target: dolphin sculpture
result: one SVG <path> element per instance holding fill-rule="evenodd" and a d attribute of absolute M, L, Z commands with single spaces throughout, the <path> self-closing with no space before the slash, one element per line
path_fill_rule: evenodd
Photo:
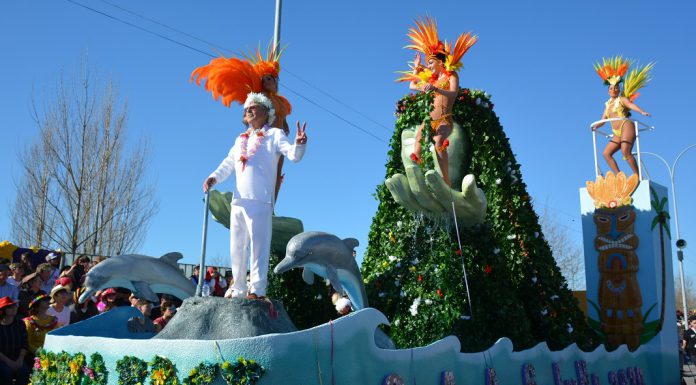
<path fill-rule="evenodd" d="M 82 303 L 97 291 L 111 287 L 120 287 L 130 289 L 139 297 L 155 303 L 160 301 L 155 293 L 166 293 L 177 297 L 183 300 L 195 294 L 195 287 L 179 268 L 176 262 L 183 257 L 181 253 L 171 252 L 157 258 L 135 254 L 123 255 L 112 257 L 94 266 L 86 275 L 84 286 L 87 290 L 79 297 L 79 302 Z"/>
<path fill-rule="evenodd" d="M 291 238 L 286 247 L 286 256 L 274 269 L 275 274 L 280 274 L 294 268 L 304 268 L 302 276 L 305 282 L 311 285 L 314 281 L 314 273 L 328 280 L 337 292 L 347 294 L 356 311 L 368 307 L 368 302 L 360 271 L 356 261 L 352 254 L 355 247 L 359 244 L 355 238 L 347 238 L 342 240 L 335 235 L 323 232 L 310 231 L 298 234 Z"/>

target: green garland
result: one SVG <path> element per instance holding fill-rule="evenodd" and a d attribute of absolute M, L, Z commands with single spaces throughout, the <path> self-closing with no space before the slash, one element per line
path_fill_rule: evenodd
<path fill-rule="evenodd" d="M 137 357 L 131 356 L 125 356 L 116 362 L 116 370 L 118 374 L 118 385 L 142 385 L 148 375 L 148 367 L 147 362 Z"/>
<path fill-rule="evenodd" d="M 106 385 L 108 382 L 108 371 L 105 364 L 102 356 L 98 353 L 93 353 L 90 357 L 90 363 L 88 367 L 84 371 L 85 375 L 90 379 L 89 385 Z"/>
<path fill-rule="evenodd" d="M 220 366 L 216 363 L 201 362 L 200 364 L 193 368 L 192 368 L 187 377 L 183 382 L 184 385 L 209 385 L 219 376 L 220 372 Z"/>
<path fill-rule="evenodd" d="M 150 384 L 155 385 L 179 385 L 179 380 L 177 376 L 177 370 L 175 365 L 168 358 L 157 355 L 153 359 L 149 364 L 151 369 L 150 374 Z"/>
<path fill-rule="evenodd" d="M 31 377 L 31 383 L 35 385 L 44 385 L 63 384 L 72 385 L 89 384 L 89 378 L 86 374 L 87 368 L 84 354 L 80 353 L 72 355 L 63 351 L 59 353 L 48 352 L 40 348 L 34 360 L 34 370 Z"/>
<path fill-rule="evenodd" d="M 221 375 L 228 385 L 253 385 L 262 377 L 265 372 L 264 368 L 253 360 L 247 360 L 240 356 L 237 361 L 233 364 L 226 360 L 221 366 Z"/>

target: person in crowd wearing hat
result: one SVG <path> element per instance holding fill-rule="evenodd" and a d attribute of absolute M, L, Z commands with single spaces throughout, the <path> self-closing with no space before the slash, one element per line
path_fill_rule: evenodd
<path fill-rule="evenodd" d="M 54 287 L 50 293 L 51 300 L 51 304 L 46 314 L 48 314 L 56 317 L 63 326 L 70 324 L 70 316 L 71 310 L 68 305 L 71 298 L 71 292 L 69 287 L 58 284 Z"/>
<path fill-rule="evenodd" d="M 9 265 L 11 274 L 8 278 L 8 282 L 20 288 L 21 281 L 24 276 L 26 272 L 23 264 L 17 262 Z"/>
<path fill-rule="evenodd" d="M 142 316 L 135 317 L 129 318 L 127 326 L 129 331 L 133 333 L 155 333 L 159 331 L 156 325 L 150 319 L 150 313 L 152 309 L 152 304 L 148 301 L 144 299 L 139 299 L 137 302 L 135 307 L 142 313 Z"/>
<path fill-rule="evenodd" d="M 51 280 L 52 275 L 53 271 L 51 264 L 47 263 L 42 263 L 37 266 L 36 271 L 39 275 L 42 281 L 41 289 L 46 293 L 50 293 L 51 290 L 55 284 L 55 279 Z"/>
<path fill-rule="evenodd" d="M 235 186 L 230 215 L 231 255 L 234 284 L 224 296 L 254 299 L 265 297 L 268 280 L 268 274 L 273 206 L 275 201 L 275 186 L 278 162 L 281 156 L 286 156 L 290 161 L 297 162 L 301 160 L 304 154 L 307 141 L 305 130 L 306 122 L 302 127 L 298 121 L 295 141 L 291 143 L 280 128 L 268 126 L 275 120 L 275 112 L 271 100 L 259 93 L 249 93 L 244 104 L 244 113 L 243 122 L 249 127 L 237 137 L 227 156 L 213 173 L 206 178 L 203 184 L 203 189 L 205 193 L 215 184 L 223 181 L 231 175 L 235 175 Z M 250 289 L 244 279 L 249 265 L 251 269 Z"/>
<path fill-rule="evenodd" d="M 74 304 L 70 313 L 70 323 L 73 324 L 87 319 L 99 314 L 99 310 L 98 310 L 96 305 L 92 298 L 88 298 L 84 303 L 80 304 L 79 301 L 79 297 L 84 293 L 85 289 L 84 287 L 80 287 L 74 291 L 73 298 L 73 302 Z"/>
<path fill-rule="evenodd" d="M 177 309 L 174 303 L 168 300 L 166 300 L 161 303 L 160 308 L 162 312 L 162 316 L 158 317 L 153 321 L 158 331 L 161 331 L 175 315 L 177 311 Z"/>
<path fill-rule="evenodd" d="M 10 297 L 13 301 L 17 301 L 19 297 L 19 292 L 18 287 L 7 281 L 10 275 L 10 267 L 6 264 L 0 264 L 0 297 Z"/>
<path fill-rule="evenodd" d="M 39 274 L 35 272 L 25 276 L 22 280 L 19 295 L 19 315 L 22 317 L 26 317 L 29 315 L 28 306 L 31 300 L 42 294 L 48 294 L 41 289 L 43 282 Z"/>
<path fill-rule="evenodd" d="M 127 306 L 132 306 L 128 299 L 130 292 L 120 292 L 121 288 L 108 288 L 101 293 L 100 297 L 102 305 L 100 306 L 98 303 L 98 308 L 101 307 L 100 311 L 104 312 L 108 311 L 116 307 Z"/>
<path fill-rule="evenodd" d="M 24 318 L 28 339 L 29 353 L 35 355 L 37 350 L 43 346 L 45 339 L 47 333 L 62 326 L 56 317 L 47 314 L 50 304 L 50 299 L 48 295 L 42 294 L 33 299 L 29 305 L 29 317 Z"/>
<path fill-rule="evenodd" d="M 210 289 L 210 295 L 215 296 L 222 297 L 224 294 L 227 287 L 227 282 L 219 274 L 217 268 L 210 266 L 207 271 L 205 279 L 205 284 L 207 284 Z"/>
<path fill-rule="evenodd" d="M 29 368 L 24 361 L 29 348 L 27 332 L 24 324 L 16 317 L 18 308 L 17 302 L 8 297 L 2 297 L 0 300 L 0 383 L 5 384 L 12 384 L 14 379 L 14 385 L 24 385 L 28 383 L 30 372 Z"/>
<path fill-rule="evenodd" d="M 46 261 L 51 267 L 51 275 L 48 280 L 53 286 L 56 280 L 60 277 L 61 270 L 60 269 L 61 255 L 57 252 L 50 252 L 46 257 Z"/>

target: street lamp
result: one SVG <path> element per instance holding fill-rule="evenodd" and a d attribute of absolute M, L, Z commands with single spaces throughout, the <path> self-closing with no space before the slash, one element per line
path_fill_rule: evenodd
<path fill-rule="evenodd" d="M 674 211 L 674 217 L 677 241 L 676 242 L 679 265 L 683 307 L 684 311 L 684 316 L 688 317 L 683 266 L 683 250 L 686 246 L 686 240 L 681 239 L 679 226 L 675 184 L 674 180 L 675 178 L 675 172 L 677 164 L 681 157 L 689 150 L 696 147 L 696 143 L 688 146 L 681 151 L 677 156 L 671 167 L 665 159 L 659 155 L 651 152 L 642 151 L 641 153 L 654 156 L 659 159 L 664 163 L 668 170 L 670 178 Z M 688 329 L 688 321 L 685 324 L 685 329 Z"/>

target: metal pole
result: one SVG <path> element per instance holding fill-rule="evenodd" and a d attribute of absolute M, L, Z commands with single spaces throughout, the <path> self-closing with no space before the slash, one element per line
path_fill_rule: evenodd
<path fill-rule="evenodd" d="M 636 140 L 637 158 L 637 164 L 640 165 L 641 163 L 641 159 L 640 142 L 639 135 L 638 122 L 634 120 L 633 122 L 634 124 L 635 136 Z M 641 167 L 638 167 L 639 177 L 639 181 L 643 181 Z"/>
<path fill-rule="evenodd" d="M 275 52 L 278 52 L 279 48 L 280 40 L 281 18 L 282 0 L 276 0 L 275 15 L 274 38 L 273 44 Z"/>
<path fill-rule="evenodd" d="M 205 194 L 205 201 L 204 205 L 205 207 L 203 229 L 202 234 L 202 238 L 201 255 L 199 265 L 199 272 L 198 283 L 196 289 L 195 296 L 200 298 L 202 291 L 202 286 L 205 279 L 205 259 L 207 236 L 208 219 L 209 209 L 209 190 Z"/>
<path fill-rule="evenodd" d="M 597 178 L 600 175 L 598 163 L 597 152 L 597 147 L 596 132 L 594 129 L 592 132 L 593 145 L 594 155 L 595 173 Z"/>

